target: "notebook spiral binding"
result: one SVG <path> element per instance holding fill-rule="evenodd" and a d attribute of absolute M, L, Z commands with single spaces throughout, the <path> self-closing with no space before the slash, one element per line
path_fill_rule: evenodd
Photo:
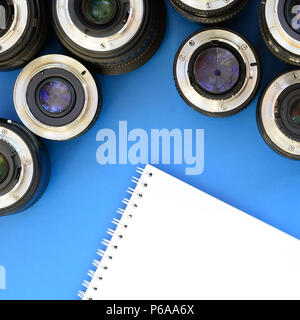
<path fill-rule="evenodd" d="M 106 250 L 99 249 L 97 253 L 100 258 L 94 260 L 92 264 L 97 269 L 93 270 L 89 270 L 87 274 L 91 278 L 91 281 L 84 280 L 82 284 L 86 289 L 85 291 L 81 290 L 77 293 L 79 297 L 84 300 L 93 300 L 93 296 L 92 292 L 97 292 L 105 275 L 105 273 L 109 268 L 110 263 L 113 259 L 119 246 L 120 241 L 122 241 L 126 234 L 128 228 L 134 215 L 134 210 L 138 209 L 138 200 L 143 197 L 144 189 L 148 187 L 148 181 L 144 178 L 147 177 L 151 178 L 154 174 L 152 172 L 144 171 L 147 169 L 137 168 L 136 172 L 140 174 L 140 178 L 134 177 L 130 180 L 137 185 L 135 189 L 129 187 L 127 191 L 131 196 L 130 199 L 124 198 L 122 202 L 125 206 L 124 208 L 119 208 L 116 212 L 120 215 L 120 219 L 114 218 L 111 222 L 117 227 L 114 229 L 109 228 L 106 233 L 111 236 L 111 240 L 105 239 L 102 240 L 102 244 L 107 247 Z M 130 203 L 131 208 L 128 207 Z"/>

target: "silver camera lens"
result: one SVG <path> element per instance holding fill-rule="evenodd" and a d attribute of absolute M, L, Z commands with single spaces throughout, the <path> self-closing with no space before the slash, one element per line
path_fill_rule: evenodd
<path fill-rule="evenodd" d="M 260 80 L 260 66 L 258 58 L 250 43 L 240 35 L 232 31 L 223 29 L 217 29 L 213 28 L 194 33 L 183 42 L 176 55 L 174 65 L 174 76 L 177 89 L 180 94 L 187 104 L 196 110 L 206 115 L 216 117 L 224 117 L 237 113 L 248 105 L 255 96 L 259 86 Z"/>
<path fill-rule="evenodd" d="M 164 36 L 166 24 L 166 10 L 163 0 L 85 0 L 81 1 L 71 0 L 52 0 L 52 12 L 55 30 L 62 44 L 67 49 L 79 58 L 93 65 L 93 69 L 105 74 L 122 74 L 134 70 L 143 65 L 150 60 L 160 46 Z"/>
<path fill-rule="evenodd" d="M 48 30 L 48 16 L 46 13 L 47 1 L 33 0 L 0 0 L 0 70 L 8 70 L 17 68 L 23 65 L 34 57 L 40 50 L 45 42 Z"/>
<path fill-rule="evenodd" d="M 260 27 L 263 38 L 267 46 L 276 57 L 282 61 L 295 66 L 300 66 L 300 23 L 299 25 L 300 18 L 300 0 L 265 0 L 261 2 L 260 9 Z"/>
<path fill-rule="evenodd" d="M 20 118 L 27 128 L 37 135 L 44 138 L 54 140 L 68 140 L 76 137 L 87 131 L 95 122 L 100 114 L 102 102 L 102 96 L 92 75 L 81 63 L 67 56 L 54 54 L 56 55 L 48 55 L 38 58 L 27 65 L 21 72 L 15 84 L 14 93 L 14 102 L 16 110 Z"/>
<path fill-rule="evenodd" d="M 39 200 L 47 187 L 50 174 L 50 165 L 47 151 L 39 140 L 28 130 L 22 126 L 9 120 L 0 119 L 0 216 L 22 211 L 30 207 Z"/>
<path fill-rule="evenodd" d="M 280 154 L 288 158 L 293 159 L 300 160 L 300 70 L 295 70 L 283 74 L 278 77 L 269 84 L 261 96 L 258 104 L 257 113 L 257 123 L 263 138 L 271 148 Z"/>
<path fill-rule="evenodd" d="M 204 24 L 213 24 L 220 23 L 229 19 L 238 14 L 247 4 L 248 0 L 211 0 L 207 1 L 191 0 L 169 0 L 172 6 L 183 16 L 189 20 Z"/>

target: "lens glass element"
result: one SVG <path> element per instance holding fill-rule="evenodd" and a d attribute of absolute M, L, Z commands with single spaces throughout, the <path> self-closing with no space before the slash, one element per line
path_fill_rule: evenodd
<path fill-rule="evenodd" d="M 53 80 L 45 83 L 42 86 L 39 93 L 40 103 L 43 109 L 48 112 L 55 114 L 63 113 L 71 106 L 72 98 L 72 94 L 69 86 L 65 83 L 61 81 L 57 80 Z"/>
<path fill-rule="evenodd" d="M 194 67 L 194 73 L 195 79 L 200 87 L 204 90 L 211 94 L 223 94 L 233 89 L 238 81 L 240 73 L 240 68 L 239 63 L 237 59 L 232 52 L 224 48 L 220 47 L 213 47 L 204 50 L 200 53 L 195 62 Z"/>
<path fill-rule="evenodd" d="M 91 22 L 95 24 L 106 24 L 110 22 L 114 17 L 116 12 L 116 4 L 115 0 L 87 0 L 83 2 L 83 11 L 86 18 Z"/>
<path fill-rule="evenodd" d="M 6 178 L 8 174 L 9 169 L 8 168 L 8 164 L 6 159 L 0 152 L 0 183 L 2 183 Z"/>
<path fill-rule="evenodd" d="M 300 33 L 300 0 L 290 0 L 286 1 L 286 9 L 285 7 L 286 17 L 287 21 L 291 28 L 298 33 Z"/>
<path fill-rule="evenodd" d="M 292 106 L 291 111 L 291 117 L 294 123 L 298 125 L 300 125 L 300 99 L 299 99 L 295 101 Z"/>

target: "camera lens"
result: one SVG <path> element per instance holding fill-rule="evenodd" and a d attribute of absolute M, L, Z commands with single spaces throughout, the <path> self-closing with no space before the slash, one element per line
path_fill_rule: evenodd
<path fill-rule="evenodd" d="M 222 117 L 234 114 L 246 107 L 254 97 L 257 91 L 260 80 L 260 65 L 256 54 L 250 43 L 240 35 L 229 30 L 212 28 L 197 32 L 192 35 L 185 40 L 179 49 L 176 55 L 174 65 L 174 75 L 176 86 L 180 94 L 187 104 L 196 110 L 206 115 L 216 117 Z"/>
<path fill-rule="evenodd" d="M 202 1 L 192 0 L 169 0 L 172 6 L 182 15 L 186 18 L 193 21 L 204 24 L 214 24 L 222 22 L 227 20 L 231 18 L 240 12 L 244 8 L 248 1 L 249 0 L 227 0 L 229 1 L 219 0 Z"/>
<path fill-rule="evenodd" d="M 282 61 L 292 65 L 300 66 L 300 0 L 279 0 L 275 1 L 271 0 L 261 1 L 260 10 L 260 27 L 262 35 L 267 46 L 276 57 Z"/>
<path fill-rule="evenodd" d="M 48 55 L 36 59 L 27 65 L 20 74 L 15 84 L 14 95 L 15 108 L 20 118 L 27 128 L 37 135 L 47 139 L 58 140 L 68 140 L 76 137 L 87 131 L 95 122 L 100 114 L 102 101 L 102 96 L 92 75 L 81 63 L 69 57 L 61 55 Z"/>
<path fill-rule="evenodd" d="M 257 110 L 257 120 L 260 131 L 264 139 L 270 147 L 280 154 L 288 158 L 300 160 L 300 70 L 287 72 L 281 75 L 269 84 L 261 96 L 259 102 Z"/>
<path fill-rule="evenodd" d="M 30 207 L 38 201 L 43 194 L 48 184 L 50 173 L 50 166 L 48 154 L 43 145 L 31 132 L 22 126 L 9 120 L 0 119 L 0 216 L 20 212 Z"/>
<path fill-rule="evenodd" d="M 52 12 L 55 29 L 59 39 L 66 49 L 76 56 L 92 65 L 94 70 L 110 75 L 127 73 L 140 67 L 150 60 L 160 46 L 164 36 L 166 24 L 166 10 L 163 0 L 85 0 L 81 1 L 69 0 L 52 0 Z"/>
<path fill-rule="evenodd" d="M 46 13 L 47 1 L 31 0 L 0 0 L 0 70 L 9 70 L 17 68 L 29 61 L 40 51 L 46 39 L 48 27 L 48 17 Z"/>

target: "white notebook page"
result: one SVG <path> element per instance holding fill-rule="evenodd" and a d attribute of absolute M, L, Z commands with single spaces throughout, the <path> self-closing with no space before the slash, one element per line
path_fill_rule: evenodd
<path fill-rule="evenodd" d="M 114 300 L 125 299 L 239 299 L 300 299 L 300 245 L 298 240 L 230 206 L 149 165 L 147 165 L 110 244 L 85 294 L 83 299 L 110 299 Z M 118 235 L 124 235 L 121 240 Z"/>

